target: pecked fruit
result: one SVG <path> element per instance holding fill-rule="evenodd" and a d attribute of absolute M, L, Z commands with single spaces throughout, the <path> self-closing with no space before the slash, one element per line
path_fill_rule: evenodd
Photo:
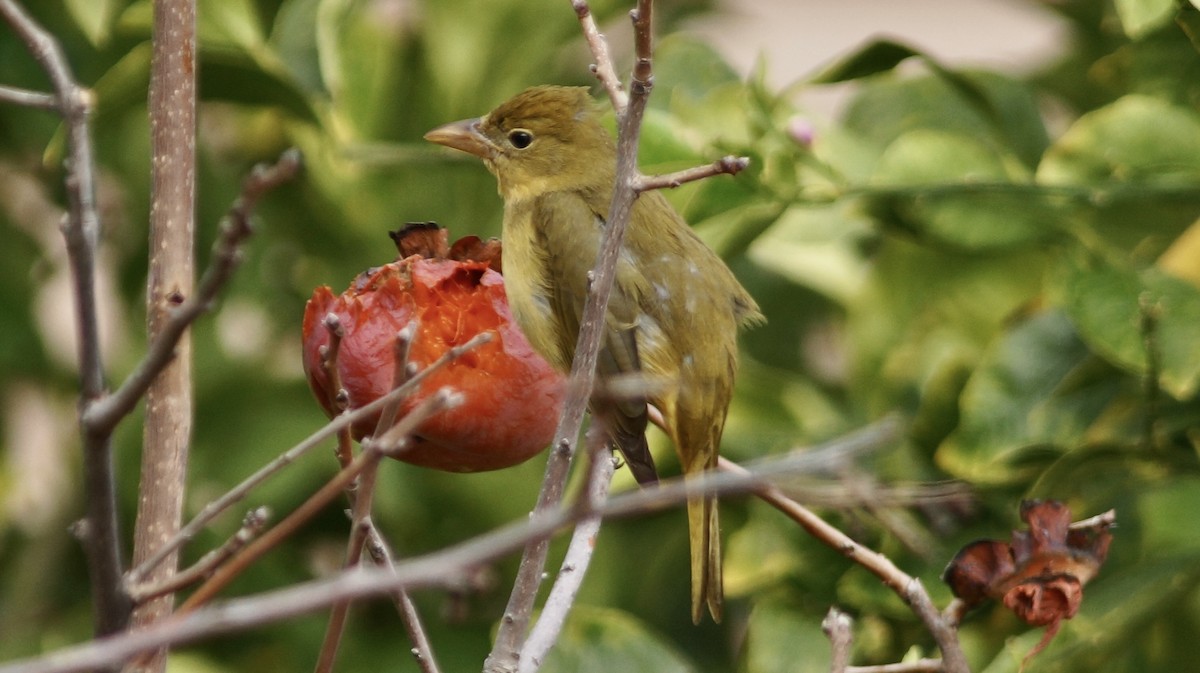
<path fill-rule="evenodd" d="M 328 287 L 318 287 L 307 304 L 303 322 L 303 351 L 305 375 L 317 399 L 330 417 L 337 413 L 329 379 L 321 364 L 321 349 L 331 341 L 323 320 L 330 313 L 338 316 L 344 332 L 336 358 L 338 375 L 351 409 L 363 406 L 388 393 L 394 382 L 396 334 L 415 319 L 418 327 L 407 358 L 422 369 L 450 349 L 485 331 L 494 331 L 492 340 L 468 352 L 433 373 L 400 404 L 401 417 L 438 389 L 448 386 L 464 395 L 464 404 L 436 414 L 417 428 L 412 446 L 397 457 L 409 463 L 448 471 L 469 472 L 499 469 L 521 463 L 551 444 L 564 392 L 564 379 L 532 349 L 512 318 L 505 296 L 498 243 L 467 236 L 449 249 L 446 230 L 431 224 L 410 225 L 393 235 L 402 257 L 395 262 L 361 273 L 344 293 L 336 297 Z M 356 440 L 373 433 L 379 416 L 355 423 L 351 431 Z"/>

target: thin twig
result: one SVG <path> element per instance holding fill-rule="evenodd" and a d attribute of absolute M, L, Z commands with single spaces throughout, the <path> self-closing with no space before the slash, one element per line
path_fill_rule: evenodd
<path fill-rule="evenodd" d="M 352 523 L 343 567 L 348 569 L 359 565 L 365 542 L 372 533 L 379 536 L 370 517 L 378 470 L 378 461 L 374 461 L 345 491 L 352 508 Z M 315 673 L 328 673 L 333 670 L 351 605 L 349 600 L 333 604 L 315 669 Z M 413 338 L 416 332 L 415 319 L 397 334 L 394 344 L 394 365 L 392 389 L 401 388 L 408 378 L 408 357 Z M 336 362 L 343 334 L 340 324 L 332 327 L 329 319 L 336 319 L 336 315 L 330 314 L 326 320 L 331 336 L 329 357 L 323 364 L 332 387 L 339 387 Z M 393 426 L 402 398 L 397 397 L 383 408 L 373 437 L 384 437 Z M 347 430 L 339 433 L 339 460 L 349 460 L 349 434 Z M 375 440 L 369 439 L 364 442 L 368 447 Z M 406 616 L 405 610 L 401 610 L 402 618 Z M 342 455 L 344 442 L 346 455 Z"/>
<path fill-rule="evenodd" d="M 57 95 L 9 86 L 0 86 L 0 103 L 9 103 L 24 107 L 55 111 L 59 110 L 59 100 Z"/>
<path fill-rule="evenodd" d="M 346 558 L 342 568 L 350 569 L 359 565 L 363 549 L 371 524 L 370 512 L 378 470 L 381 453 L 364 449 L 364 453 L 369 453 L 377 457 L 359 475 L 356 481 L 357 487 L 353 492 L 352 524 L 346 551 Z M 339 601 L 332 606 L 326 631 L 314 673 L 328 673 L 332 671 L 340 645 L 351 602 L 347 601 Z"/>
<path fill-rule="evenodd" d="M 1069 524 L 1068 528 L 1071 530 L 1094 529 L 1101 529 L 1110 527 L 1114 525 L 1116 521 L 1116 512 L 1114 508 L 1100 514 Z"/>
<path fill-rule="evenodd" d="M 211 599 L 255 561 L 288 537 L 336 498 L 346 487 L 383 457 L 383 452 L 367 447 L 348 467 L 340 471 L 320 489 L 277 525 L 245 548 L 195 591 L 179 608 L 176 614 L 186 614 Z M 441 389 L 426 399 L 402 419 L 392 430 L 399 428 L 406 435 L 412 432 L 423 422 L 435 414 L 454 405 L 456 401 L 455 395 L 446 389 Z"/>
<path fill-rule="evenodd" d="M 604 87 L 619 118 L 627 107 L 628 98 L 615 71 L 605 38 L 599 31 L 589 5 L 585 0 L 573 0 L 572 5 L 579 20 L 586 41 L 596 60 L 592 67 L 592 72 Z"/>
<path fill-rule="evenodd" d="M 669 188 L 676 188 L 685 183 L 699 180 L 722 174 L 735 175 L 749 166 L 749 159 L 745 157 L 735 157 L 731 155 L 722 158 L 710 164 L 691 168 L 662 175 L 648 176 L 640 176 L 633 187 L 638 193 L 650 190 Z"/>
<path fill-rule="evenodd" d="M 821 624 L 822 630 L 831 641 L 831 656 L 830 673 L 845 673 L 849 665 L 852 643 L 851 620 L 850 616 L 832 606 L 828 611 Z"/>
<path fill-rule="evenodd" d="M 518 673 L 535 673 L 541 666 L 547 654 L 557 640 L 581 586 L 594 551 L 602 520 L 598 514 L 578 521 L 555 581 L 544 603 L 540 614 L 522 648 L 519 658 Z M 608 433 L 602 424 L 595 424 L 587 434 L 590 471 L 575 508 L 585 511 L 597 511 L 607 498 L 615 468 L 615 462 L 608 444 Z"/>
<path fill-rule="evenodd" d="M 145 357 L 116 391 L 87 410 L 82 420 L 91 431 L 109 430 L 134 408 L 155 376 L 173 359 L 176 345 L 189 326 L 201 315 L 209 310 L 241 261 L 241 243 L 252 233 L 251 218 L 260 198 L 271 190 L 294 177 L 302 167 L 302 157 L 298 150 L 292 149 L 283 153 L 275 165 L 257 165 L 244 181 L 241 193 L 226 217 L 213 251 L 212 259 L 198 285 L 196 293 L 182 302 L 172 313 L 159 336 L 151 344 Z"/>
<path fill-rule="evenodd" d="M 948 673 L 969 673 L 969 669 L 955 632 L 941 617 L 918 579 L 911 577 L 896 567 L 889 558 L 860 544 L 803 506 L 787 497 L 775 486 L 767 484 L 756 490 L 756 495 L 771 504 L 801 526 L 811 535 L 874 574 L 905 601 L 923 621 L 941 650 L 945 669 Z M 722 457 L 719 462 L 721 470 L 737 474 L 749 474 L 745 469 Z"/>
<path fill-rule="evenodd" d="M 180 589 L 205 579 L 213 573 L 217 567 L 235 554 L 258 535 L 269 520 L 270 510 L 266 506 L 250 511 L 246 516 L 241 527 L 219 547 L 209 552 L 191 566 L 158 583 L 147 582 L 136 586 L 128 587 L 129 594 L 136 604 L 158 596 L 176 592 Z"/>
<path fill-rule="evenodd" d="M 244 499 L 254 488 L 310 450 L 350 425 L 379 411 L 394 399 L 408 394 L 434 372 L 489 339 L 481 334 L 465 343 L 448 350 L 435 361 L 415 375 L 403 386 L 366 405 L 339 415 L 307 438 L 276 458 L 219 498 L 207 504 L 195 518 L 186 525 L 152 557 L 129 573 L 127 581 L 134 585 L 144 580 L 146 573 L 170 551 L 189 541 L 220 513 Z"/>
<path fill-rule="evenodd" d="M 329 342 L 319 348 L 320 366 L 326 377 L 326 391 L 328 406 L 339 413 L 345 412 L 349 405 L 348 393 L 342 385 L 338 363 L 341 352 L 341 345 L 345 332 L 338 315 L 330 312 L 322 320 L 322 327 L 328 332 Z M 335 454 L 340 466 L 345 469 L 353 460 L 352 426 L 346 426 L 337 432 Z M 346 493 L 352 493 L 354 488 L 352 483 Z"/>
<path fill-rule="evenodd" d="M 406 590 L 402 587 L 397 587 L 390 593 L 412 645 L 411 652 L 422 673 L 440 673 L 430 642 L 414 603 Z M 367 521 L 370 526 L 367 535 L 366 547 L 376 565 L 388 571 L 394 572 L 394 554 L 372 522 Z"/>
<path fill-rule="evenodd" d="M 132 606 L 120 580 L 123 566 L 117 510 L 111 432 L 96 432 L 82 421 L 91 406 L 106 394 L 104 367 L 100 346 L 95 276 L 99 225 L 95 196 L 95 171 L 89 119 L 93 98 L 75 79 L 60 44 L 13 0 L 0 0 L 0 13 L 50 78 L 59 112 L 67 129 L 68 155 L 64 182 L 69 210 L 63 228 L 72 276 L 81 394 L 80 408 L 86 517 L 75 529 L 87 553 L 96 633 L 102 636 L 125 628 Z"/>

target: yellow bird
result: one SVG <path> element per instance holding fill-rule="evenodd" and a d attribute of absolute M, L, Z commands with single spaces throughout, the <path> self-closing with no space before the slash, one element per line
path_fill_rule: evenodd
<path fill-rule="evenodd" d="M 640 484 L 655 481 L 655 469 L 646 444 L 647 400 L 661 412 L 687 478 L 714 468 L 737 368 L 737 327 L 764 320 L 755 302 L 720 259 L 696 235 L 659 192 L 650 191 L 636 199 L 616 271 L 597 368 L 598 387 L 591 401 L 592 413 L 603 422 Z M 424 135 L 427 140 L 479 156 L 497 179 L 505 207 L 502 234 L 506 291 L 513 314 L 534 348 L 561 371 L 570 370 L 588 285 L 587 275 L 596 260 L 613 193 L 616 155 L 614 140 L 601 124 L 595 102 L 583 87 L 538 86 L 522 92 L 484 116 L 441 126 Z M 705 604 L 715 621 L 720 621 L 723 599 L 720 539 L 716 496 L 688 501 L 693 621 L 699 623 Z M 663 385 L 649 385 L 644 399 L 604 394 L 604 381 L 620 374 L 640 374 Z"/>

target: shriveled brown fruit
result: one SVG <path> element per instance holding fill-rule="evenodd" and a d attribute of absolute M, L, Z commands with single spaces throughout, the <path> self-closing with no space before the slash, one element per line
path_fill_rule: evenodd
<path fill-rule="evenodd" d="M 1021 503 L 1021 517 L 1029 526 L 1028 531 L 1013 531 L 1011 543 L 994 540 L 980 540 L 967 545 L 954 558 L 943 573 L 943 578 L 955 595 L 971 608 L 990 598 L 998 600 L 1029 625 L 1047 627 L 1043 640 L 1026 656 L 1027 660 L 1045 648 L 1057 632 L 1063 620 L 1073 618 L 1083 599 L 1083 586 L 1095 576 L 1106 559 L 1112 537 L 1108 529 L 1111 521 L 1104 521 L 1091 528 L 1071 529 L 1070 508 L 1056 500 L 1032 500 Z"/>
<path fill-rule="evenodd" d="M 415 319 L 417 328 L 407 359 L 422 369 L 452 348 L 487 330 L 494 333 L 491 341 L 470 351 L 432 374 L 400 406 L 401 417 L 441 387 L 449 387 L 465 396 L 463 405 L 436 414 L 417 428 L 414 444 L 397 457 L 420 466 L 458 472 L 494 470 L 522 463 L 551 443 L 564 392 L 564 379 L 533 350 L 511 317 L 499 268 L 499 242 L 469 237 L 449 248 L 446 230 L 426 222 L 393 234 L 403 258 L 359 275 L 344 293 L 336 295 L 327 287 L 318 287 L 307 304 L 303 322 L 303 351 L 305 374 L 318 401 L 330 418 L 340 411 L 334 403 L 336 394 L 322 365 L 321 350 L 332 341 L 323 321 L 330 312 L 338 317 L 344 334 L 337 352 L 337 373 L 351 409 L 367 405 L 392 389 L 396 361 L 396 334 Z M 354 424 L 352 434 L 358 440 L 376 431 L 377 415 Z"/>

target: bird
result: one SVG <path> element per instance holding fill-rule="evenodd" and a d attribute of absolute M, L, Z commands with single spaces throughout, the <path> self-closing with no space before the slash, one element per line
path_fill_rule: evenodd
<path fill-rule="evenodd" d="M 661 413 L 663 425 L 676 450 L 685 480 L 714 469 L 738 367 L 738 329 L 766 320 L 755 301 L 717 254 L 707 247 L 659 191 L 647 191 L 635 200 L 618 261 L 596 368 L 597 385 L 589 404 L 592 415 L 603 423 L 639 484 L 653 483 L 658 476 L 645 437 L 649 403 Z M 561 371 L 570 370 L 589 281 L 607 222 L 616 171 L 616 147 L 587 88 L 543 85 L 524 90 L 481 117 L 445 124 L 426 133 L 425 140 L 477 156 L 495 177 L 505 206 L 501 234 L 506 292 L 513 315 L 535 350 Z M 720 531 L 716 495 L 701 495 L 688 499 L 692 620 L 699 625 L 705 606 L 715 623 L 721 620 L 723 604 Z M 604 395 L 605 383 L 632 374 L 650 382 L 636 395 Z"/>

